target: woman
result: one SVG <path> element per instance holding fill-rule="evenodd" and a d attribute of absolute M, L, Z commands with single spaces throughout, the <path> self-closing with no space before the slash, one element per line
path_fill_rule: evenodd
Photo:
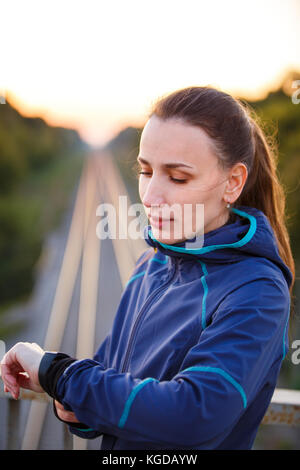
<path fill-rule="evenodd" d="M 1 369 L 6 389 L 17 398 L 20 387 L 47 392 L 54 400 L 54 410 L 58 418 L 70 424 L 70 431 L 82 437 L 91 438 L 103 435 L 102 449 L 251 449 L 259 425 L 271 400 L 282 362 L 288 350 L 288 328 L 291 297 L 295 272 L 285 220 L 285 196 L 276 174 L 275 157 L 261 129 L 245 106 L 227 94 L 209 87 L 188 87 L 174 92 L 158 100 L 152 109 L 141 137 L 138 160 L 140 165 L 139 190 L 150 224 L 145 231 L 145 238 L 150 247 L 140 258 L 122 296 L 112 329 L 92 359 L 78 360 L 62 353 L 45 352 L 36 344 L 18 343 L 3 358 Z M 200 203 L 204 209 L 204 223 L 202 233 L 194 219 Z M 186 204 L 193 208 L 189 215 L 181 210 Z M 175 209 L 166 215 L 164 209 L 174 205 Z M 188 226 L 187 236 L 177 235 Z"/>

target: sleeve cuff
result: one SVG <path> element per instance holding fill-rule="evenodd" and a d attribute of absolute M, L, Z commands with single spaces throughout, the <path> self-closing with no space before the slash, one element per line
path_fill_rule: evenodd
<path fill-rule="evenodd" d="M 60 377 L 63 373 L 66 368 L 70 366 L 76 359 L 70 357 L 69 355 L 62 353 L 45 352 L 40 363 L 38 374 L 39 381 L 41 386 L 49 396 L 56 399 L 55 391 L 57 382 Z"/>
<path fill-rule="evenodd" d="M 54 400 L 60 401 L 56 395 L 56 386 L 59 379 L 66 369 L 77 360 L 64 353 L 57 352 L 50 352 L 46 351 L 41 360 L 38 372 L 38 376 L 40 384 L 47 394 L 53 398 L 53 410 L 57 419 L 69 426 L 69 428 L 72 433 L 84 438 L 91 439 L 100 436 L 102 433 L 93 429 L 81 422 L 77 423 L 65 421 L 58 416 Z"/>

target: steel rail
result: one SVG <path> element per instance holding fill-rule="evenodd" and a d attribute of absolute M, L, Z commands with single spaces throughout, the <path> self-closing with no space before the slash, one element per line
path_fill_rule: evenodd
<path fill-rule="evenodd" d="M 95 333 L 97 309 L 98 285 L 101 241 L 96 235 L 96 208 L 100 198 L 101 192 L 101 183 L 99 186 L 98 163 L 96 157 L 93 157 L 90 162 L 90 174 L 89 183 L 86 188 L 85 197 L 85 229 L 86 237 L 83 249 L 81 278 L 80 301 L 78 319 L 76 358 L 83 359 L 93 357 L 95 342 Z M 85 450 L 88 444 L 87 440 L 74 435 L 73 438 L 73 450 Z"/>
<path fill-rule="evenodd" d="M 87 164 L 85 164 L 80 180 L 73 214 L 67 242 L 52 308 L 44 345 L 44 350 L 59 351 L 65 330 L 68 314 L 80 261 L 84 235 L 83 230 L 83 194 L 87 180 Z M 35 399 L 31 404 L 27 420 L 21 448 L 23 450 L 34 450 L 38 448 L 48 404 Z"/>

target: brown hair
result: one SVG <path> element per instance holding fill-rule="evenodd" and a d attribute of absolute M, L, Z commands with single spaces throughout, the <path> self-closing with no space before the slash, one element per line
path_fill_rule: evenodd
<path fill-rule="evenodd" d="M 286 224 L 287 220 L 285 209 L 285 191 L 277 175 L 277 154 L 274 136 L 267 137 L 258 118 L 250 106 L 226 93 L 211 87 L 194 86 L 181 89 L 161 97 L 152 105 L 148 118 L 154 115 L 164 120 L 172 118 L 183 119 L 186 123 L 200 127 L 212 138 L 220 165 L 225 169 L 229 169 L 239 162 L 245 163 L 248 170 L 248 177 L 241 194 L 232 206 L 241 205 L 254 207 L 260 210 L 267 216 L 273 229 L 278 245 L 279 253 L 282 259 L 292 272 L 293 277 L 290 289 L 291 298 L 295 279 L 295 265 L 291 249 L 289 236 Z"/>

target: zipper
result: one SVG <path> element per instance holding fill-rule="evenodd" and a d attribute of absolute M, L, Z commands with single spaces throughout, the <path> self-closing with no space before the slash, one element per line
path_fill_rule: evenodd
<path fill-rule="evenodd" d="M 146 309 L 149 305 L 161 292 L 161 291 L 171 283 L 175 277 L 175 275 L 177 272 L 177 267 L 179 259 L 175 257 L 174 270 L 167 282 L 162 285 L 153 292 L 148 298 L 144 304 L 137 317 L 132 328 L 127 348 L 122 367 L 120 372 L 125 372 L 126 368 L 128 364 L 133 344 L 134 338 L 135 337 L 138 325 L 141 321 L 142 316 Z M 110 450 L 113 450 L 117 440 L 117 437 L 115 437 Z"/>
<path fill-rule="evenodd" d="M 127 348 L 123 363 L 121 370 L 121 373 L 126 371 L 132 349 L 133 344 L 136 334 L 137 329 L 141 321 L 143 315 L 147 308 L 150 306 L 154 299 L 157 299 L 159 294 L 173 281 L 177 272 L 177 267 L 179 260 L 176 256 L 175 258 L 174 265 L 174 270 L 170 278 L 163 284 L 159 287 L 148 297 L 140 311 L 136 319 L 132 328 Z"/>

